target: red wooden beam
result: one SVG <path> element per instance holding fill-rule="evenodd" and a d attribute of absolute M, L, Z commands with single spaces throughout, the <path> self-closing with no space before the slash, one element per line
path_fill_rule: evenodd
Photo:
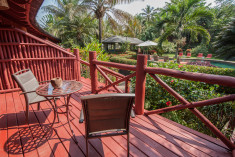
<path fill-rule="evenodd" d="M 235 99 L 235 94 L 231 94 L 233 95 L 224 96 L 224 97 L 215 98 L 207 100 L 200 101 L 198 102 L 194 102 L 186 104 L 181 104 L 169 107 L 159 109 L 150 111 L 146 111 L 145 113 L 146 115 L 157 114 L 164 113 L 172 111 L 185 109 L 188 108 L 192 108 L 206 106 L 217 104 L 230 101 L 234 101 Z"/>
<path fill-rule="evenodd" d="M 163 81 L 158 77 L 157 76 L 153 74 L 148 74 L 154 79 L 165 89 L 178 100 L 182 103 L 185 104 L 187 104 L 187 100 L 185 99 L 179 94 L 170 87 Z"/>
<path fill-rule="evenodd" d="M 111 84 L 113 83 L 109 77 L 98 67 L 100 66 L 96 66 L 97 70 L 104 76 L 107 81 Z M 120 89 L 115 86 L 117 85 L 113 85 L 113 86 L 119 93 L 123 93 Z M 98 94 L 98 91 L 97 92 Z"/>
<path fill-rule="evenodd" d="M 96 52 L 94 51 L 90 51 L 89 54 L 90 70 L 91 85 L 92 93 L 95 94 L 96 94 L 96 92 L 98 89 L 98 77 L 96 65 L 94 62 L 95 62 L 97 55 L 96 57 Z"/>
<path fill-rule="evenodd" d="M 136 71 L 136 67 L 132 65 L 122 64 L 109 62 L 99 61 L 96 60 L 95 59 L 94 64 L 110 67 L 112 67 L 125 70 Z"/>
<path fill-rule="evenodd" d="M 90 63 L 87 62 L 81 59 L 80 58 L 80 63 L 84 64 L 85 65 L 90 66 Z"/>
<path fill-rule="evenodd" d="M 68 54 L 70 56 L 76 57 L 74 55 L 68 52 L 63 48 L 53 43 L 52 45 L 52 42 L 46 41 L 31 34 L 17 28 L 15 28 L 13 29 L 33 39 L 37 40 L 37 41 L 48 45 L 49 46 L 50 46 L 59 50 L 66 54 Z"/>
<path fill-rule="evenodd" d="M 191 110 L 193 113 L 195 115 L 211 130 L 227 147 L 231 150 L 235 149 L 235 144 L 234 144 L 223 135 L 218 128 L 217 128 L 202 114 L 201 114 L 198 110 L 195 109 Z"/>
<path fill-rule="evenodd" d="M 137 58 L 136 75 L 135 99 L 135 110 L 136 114 L 141 115 L 144 113 L 145 94 L 145 90 L 146 74 L 145 69 L 147 65 L 147 55 L 138 55 Z"/>
<path fill-rule="evenodd" d="M 110 69 L 100 66 L 100 70 L 101 69 L 106 72 L 110 74 L 111 75 L 116 76 L 120 78 L 122 78 L 126 76 L 124 75 L 123 75 Z"/>
<path fill-rule="evenodd" d="M 99 92 L 108 88 L 114 85 L 120 84 L 119 83 L 129 79 L 135 76 L 136 74 L 136 72 L 134 72 L 134 73 L 127 76 L 126 77 L 119 80 L 115 82 L 113 82 L 113 83 L 108 85 L 103 88 L 98 90 L 97 92 Z"/>
<path fill-rule="evenodd" d="M 148 67 L 144 70 L 148 73 L 157 74 L 159 74 L 167 76 L 189 80 L 196 81 L 204 82 L 212 84 L 217 84 L 225 86 L 234 87 L 235 89 L 235 77 L 226 76 L 218 75 L 207 74 L 199 73 L 186 72 L 182 71 L 175 70 L 163 68 L 156 68 Z"/>
<path fill-rule="evenodd" d="M 80 61 L 79 50 L 78 49 L 74 49 L 74 53 L 76 57 L 76 64 L 77 68 L 76 66 L 77 72 L 76 71 L 77 74 L 77 80 L 80 81 L 81 81 L 81 76 L 80 65 Z"/>
<path fill-rule="evenodd" d="M 36 61 L 49 60 L 76 60 L 76 58 L 74 57 L 50 57 L 46 58 L 22 58 L 8 59 L 1 59 L 0 62 L 5 62 L 20 61 L 34 61 L 38 60 Z"/>

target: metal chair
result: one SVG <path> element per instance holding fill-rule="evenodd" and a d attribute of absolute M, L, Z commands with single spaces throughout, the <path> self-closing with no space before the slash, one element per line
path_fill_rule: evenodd
<path fill-rule="evenodd" d="M 129 156 L 129 128 L 130 114 L 135 96 L 135 94 L 118 93 L 112 94 L 114 93 L 110 94 L 102 94 L 86 96 L 81 97 L 82 104 L 84 112 L 85 121 L 86 135 L 86 156 L 88 156 L 88 139 L 103 137 L 115 136 L 120 135 L 127 135 L 127 156 Z"/>
<path fill-rule="evenodd" d="M 41 96 L 40 96 L 35 92 L 39 85 L 39 83 L 49 82 L 50 81 L 46 81 L 38 82 L 34 75 L 30 69 L 24 69 L 12 74 L 12 76 L 17 83 L 20 88 L 21 88 L 22 91 L 23 92 L 19 94 L 24 94 L 25 99 L 26 103 L 26 119 L 28 123 L 29 121 L 29 105 L 37 103 L 38 104 L 37 107 L 39 111 L 40 107 L 40 102 L 47 101 L 47 99 Z M 59 121 L 58 114 L 57 116 L 57 117 Z M 56 101 L 56 99 L 53 100 Z M 49 98 L 52 99 L 54 98 Z M 56 107 L 57 109 L 57 106 Z"/>

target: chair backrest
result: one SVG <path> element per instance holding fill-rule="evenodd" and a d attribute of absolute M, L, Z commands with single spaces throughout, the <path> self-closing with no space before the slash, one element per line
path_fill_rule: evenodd
<path fill-rule="evenodd" d="M 183 53 L 181 52 L 180 51 L 179 56 L 183 56 Z"/>
<path fill-rule="evenodd" d="M 202 57 L 204 55 L 202 53 L 198 53 L 198 57 Z"/>
<path fill-rule="evenodd" d="M 39 85 L 38 81 L 37 80 L 34 75 L 30 69 L 26 69 L 19 71 L 13 74 L 12 75 L 14 79 L 23 92 L 35 91 Z M 34 92 L 30 93 L 25 94 L 26 101 L 29 103 L 33 100 L 34 100 L 34 98 L 38 95 Z"/>
<path fill-rule="evenodd" d="M 191 56 L 191 53 L 187 53 L 187 56 Z"/>
<path fill-rule="evenodd" d="M 208 54 L 207 57 L 210 58 L 212 57 L 212 54 Z"/>
<path fill-rule="evenodd" d="M 105 131 L 110 130 L 116 131 L 118 130 L 126 132 L 129 132 L 129 128 L 130 114 L 134 99 L 135 95 L 135 94 L 116 93 L 112 94 L 101 94 L 86 96 L 81 97 L 84 112 L 84 116 L 86 125 L 86 135 L 87 137 L 91 137 L 93 133 Z"/>

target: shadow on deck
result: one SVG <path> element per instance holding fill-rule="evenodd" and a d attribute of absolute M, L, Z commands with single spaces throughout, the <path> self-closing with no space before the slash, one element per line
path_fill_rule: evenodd
<path fill-rule="evenodd" d="M 26 124 L 24 112 L 25 110 L 25 104 L 23 96 L 19 96 L 19 92 L 0 94 L 0 151 L 1 157 L 10 155 L 25 156 L 80 156 L 78 157 L 85 156 L 86 149 L 85 142 L 85 128 L 84 124 L 78 124 L 79 117 L 82 106 L 81 105 L 80 96 L 90 94 L 90 80 L 82 78 L 82 82 L 84 86 L 82 90 L 72 96 L 71 103 L 73 105 L 71 123 L 79 144 L 75 143 L 71 137 L 72 135 L 67 124 L 65 115 L 61 114 L 60 117 L 61 122 L 55 124 L 54 129 L 48 132 L 50 124 L 53 119 L 53 113 L 50 106 L 47 102 L 41 104 L 41 110 L 37 110 L 36 104 L 30 106 L 30 125 Z M 145 116 L 141 115 L 131 119 L 130 126 L 130 156 L 165 156 L 169 157 L 174 156 L 232 156 L 225 145 L 219 140 L 190 129 L 158 115 Z M 126 143 L 126 136 L 118 136 L 114 137 L 107 137 L 100 139 L 95 139 L 89 140 L 89 156 L 126 156 L 126 152 L 127 148 Z M 59 105 L 63 104 L 63 99 L 60 100 Z M 43 136 L 46 131 L 47 133 L 44 138 Z"/>

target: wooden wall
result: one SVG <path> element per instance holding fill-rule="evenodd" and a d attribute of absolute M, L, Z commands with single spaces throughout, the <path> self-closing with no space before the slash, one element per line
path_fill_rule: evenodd
<path fill-rule="evenodd" d="M 76 67 L 77 61 L 75 55 L 69 52 L 55 44 L 49 41 L 41 39 L 28 33 L 16 28 L 0 28 L 0 92 L 11 91 L 18 88 L 16 82 L 12 79 L 11 75 L 16 72 L 20 70 L 30 68 L 38 80 L 38 81 L 49 80 L 55 77 L 60 77 L 64 80 L 77 80 L 78 76 Z"/>

